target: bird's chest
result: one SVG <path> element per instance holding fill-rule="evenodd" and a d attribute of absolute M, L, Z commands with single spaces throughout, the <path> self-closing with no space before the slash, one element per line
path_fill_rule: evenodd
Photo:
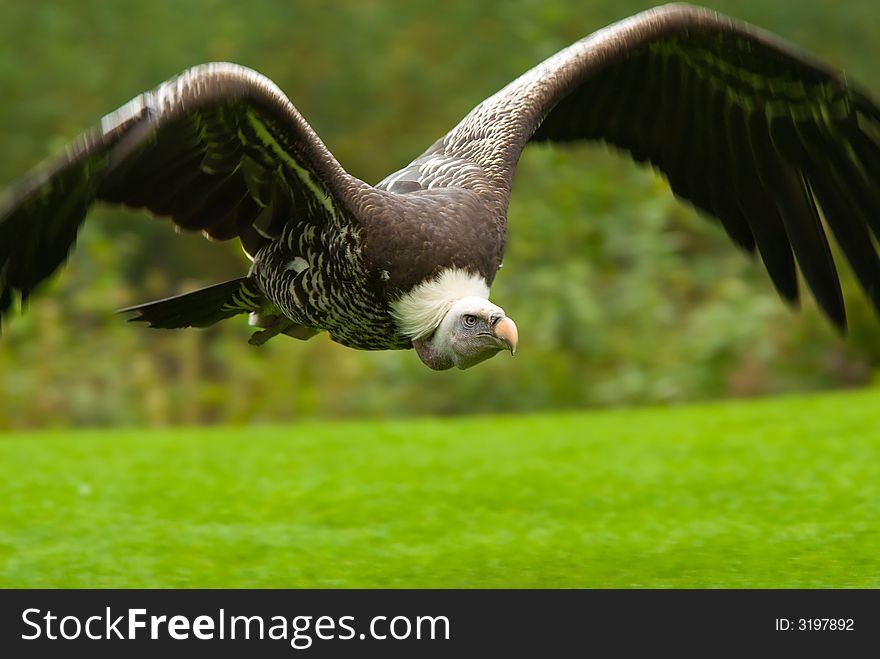
<path fill-rule="evenodd" d="M 388 203 L 380 213 L 362 218 L 367 233 L 363 245 L 363 253 L 367 262 L 385 277 L 387 289 L 391 297 L 402 295 L 423 283 L 432 280 L 446 269 L 461 269 L 480 276 L 490 285 L 502 260 L 505 238 L 505 220 L 502 212 L 493 211 L 473 190 L 438 188 L 408 194 L 388 195 Z"/>
<path fill-rule="evenodd" d="M 326 227 L 292 225 L 279 239 L 262 250 L 255 259 L 252 272 L 269 300 L 288 317 L 297 323 L 329 332 L 333 340 L 351 347 L 363 349 L 393 349 L 410 347 L 408 340 L 398 334 L 384 298 L 383 273 L 373 271 L 366 265 L 359 236 L 349 227 L 330 226 Z"/>

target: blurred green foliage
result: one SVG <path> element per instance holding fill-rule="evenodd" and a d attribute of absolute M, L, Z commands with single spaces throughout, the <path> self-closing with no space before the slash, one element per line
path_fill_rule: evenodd
<path fill-rule="evenodd" d="M 520 324 L 521 350 L 515 359 L 501 356 L 469 372 L 430 373 L 411 352 L 361 353 L 334 345 L 324 335 L 304 343 L 280 337 L 259 350 L 248 345 L 244 318 L 206 330 L 156 331 L 125 324 L 112 310 L 239 275 L 248 265 L 236 244 L 211 244 L 197 236 L 174 236 L 168 225 L 120 208 L 100 208 L 87 221 L 69 265 L 8 327 L 0 343 L 0 427 L 279 421 L 311 417 L 505 412 L 686 400 L 871 384 L 880 368 L 880 336 L 875 318 L 847 270 L 843 273 L 852 330 L 845 341 L 836 335 L 808 299 L 796 314 L 779 301 L 758 261 L 736 252 L 720 229 L 675 200 L 660 177 L 598 146 L 558 150 L 542 147 L 527 151 L 518 169 L 510 211 L 510 243 L 492 297 Z M 634 0 L 515 0 L 488 2 L 258 0 L 245 4 L 205 0 L 139 3 L 103 0 L 25 2 L 0 0 L 0 149 L 0 183 L 9 183 L 126 100 L 197 62 L 228 59 L 255 68 L 278 82 L 347 170 L 371 183 L 407 163 L 481 100 L 545 57 L 590 32 L 653 4 Z M 704 4 L 771 30 L 841 67 L 880 97 L 880 10 L 875 0 L 727 1 Z"/>

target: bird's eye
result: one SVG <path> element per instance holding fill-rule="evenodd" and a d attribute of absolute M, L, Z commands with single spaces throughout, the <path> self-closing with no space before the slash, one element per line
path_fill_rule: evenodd
<path fill-rule="evenodd" d="M 477 320 L 476 316 L 469 314 L 463 315 L 463 323 L 465 327 L 472 328 L 477 324 Z"/>

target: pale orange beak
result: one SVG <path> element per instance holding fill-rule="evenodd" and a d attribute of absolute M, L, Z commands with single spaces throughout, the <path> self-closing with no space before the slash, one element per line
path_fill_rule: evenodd
<path fill-rule="evenodd" d="M 494 335 L 504 346 L 506 349 L 510 350 L 511 354 L 515 356 L 518 340 L 518 332 L 515 324 L 509 317 L 504 317 L 496 323 L 493 329 Z"/>

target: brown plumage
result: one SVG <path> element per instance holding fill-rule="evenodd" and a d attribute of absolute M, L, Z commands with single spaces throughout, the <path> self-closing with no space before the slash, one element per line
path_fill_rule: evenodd
<path fill-rule="evenodd" d="M 102 201 L 140 207 L 218 240 L 238 238 L 254 264 L 246 277 L 170 300 L 135 307 L 138 318 L 158 327 L 202 326 L 245 311 L 266 330 L 254 336 L 257 344 L 281 332 L 305 339 L 322 329 L 347 346 L 371 349 L 414 347 L 431 368 L 467 367 L 516 344 L 516 329 L 501 309 L 485 300 L 504 252 L 507 207 L 516 163 L 527 142 L 604 141 L 655 167 L 667 177 L 674 193 L 721 223 L 734 242 L 748 251 L 757 249 L 779 293 L 789 301 L 798 298 L 797 267 L 830 321 L 844 329 L 846 318 L 838 276 L 823 226 L 829 227 L 875 308 L 880 309 L 880 265 L 874 240 L 880 236 L 880 111 L 867 94 L 837 71 L 768 33 L 698 7 L 672 4 L 636 15 L 593 34 L 546 60 L 473 109 L 458 125 L 410 164 L 373 187 L 347 174 L 288 100 L 267 78 L 231 63 L 199 66 L 130 102 L 69 147 L 62 159 L 16 184 L 0 210 L 0 315 L 8 314 L 16 297 L 24 298 L 63 263 L 91 203 Z"/>

